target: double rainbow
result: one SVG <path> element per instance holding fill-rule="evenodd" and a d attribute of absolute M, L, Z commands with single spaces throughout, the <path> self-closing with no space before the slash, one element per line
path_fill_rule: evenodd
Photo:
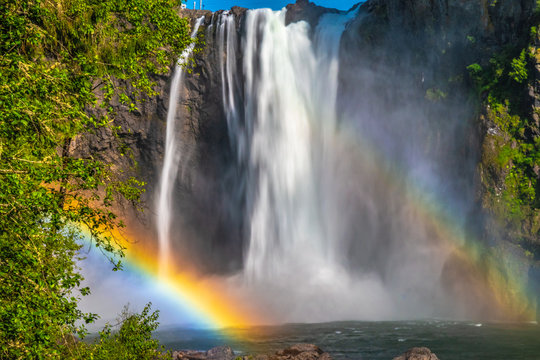
<path fill-rule="evenodd" d="M 390 166 L 383 166 L 389 162 L 369 144 L 367 140 L 352 137 L 353 131 L 345 132 L 337 140 L 355 152 L 355 156 L 370 163 L 376 173 L 378 181 L 387 187 L 397 187 L 403 193 L 406 200 L 423 224 L 431 230 L 451 254 L 455 267 L 463 269 L 459 276 L 466 275 L 469 279 L 467 293 L 473 285 L 476 289 L 473 300 L 481 302 L 490 308 L 490 314 L 499 320 L 510 321 L 524 321 L 534 319 L 535 313 L 534 294 L 530 294 L 523 273 L 523 259 L 506 254 L 496 254 L 497 250 L 484 246 L 472 236 L 464 232 L 458 220 L 450 214 L 438 199 L 421 192 L 418 188 L 397 180 L 404 175 Z M 157 249 L 140 241 L 127 241 L 136 237 L 118 232 L 114 235 L 126 249 L 125 270 L 142 273 L 159 283 L 172 297 L 180 308 L 192 314 L 199 327 L 221 329 L 274 323 L 271 319 L 263 317 L 264 309 L 256 309 L 257 304 L 231 293 L 231 284 L 224 278 L 210 278 L 199 275 L 184 258 L 182 271 L 172 262 L 165 276 L 159 273 L 159 258 Z M 472 301 L 470 297 L 464 301 Z"/>
<path fill-rule="evenodd" d="M 532 300 L 534 294 L 529 294 L 523 271 L 523 259 L 506 254 L 498 256 L 496 248 L 489 248 L 464 231 L 460 223 L 444 206 L 444 201 L 424 193 L 410 182 L 395 180 L 404 178 L 403 172 L 366 139 L 359 136 L 358 132 L 341 130 L 335 141 L 355 153 L 355 157 L 367 161 L 375 172 L 379 182 L 388 188 L 398 188 L 403 194 L 404 198 L 422 222 L 434 232 L 451 254 L 456 266 L 464 267 L 473 280 L 485 293 L 480 295 L 486 303 L 491 303 L 498 311 L 497 316 L 505 320 L 529 320 L 534 318 L 535 306 Z M 127 248 L 125 261 L 127 270 L 140 272 L 159 282 L 177 301 L 179 307 L 189 310 L 203 327 L 217 328 L 238 327 L 272 323 L 272 319 L 265 318 L 261 309 L 252 309 L 257 304 L 250 304 L 248 299 L 242 299 L 230 291 L 225 279 L 209 279 L 198 274 L 196 270 L 179 269 L 173 263 L 164 276 L 158 274 L 159 266 L 159 257 L 156 249 L 138 242 L 125 241 L 134 237 L 118 233 L 113 235 Z"/>

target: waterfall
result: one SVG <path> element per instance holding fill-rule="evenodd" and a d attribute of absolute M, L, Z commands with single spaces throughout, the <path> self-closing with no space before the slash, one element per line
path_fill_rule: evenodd
<path fill-rule="evenodd" d="M 245 122 L 253 126 L 249 159 L 252 180 L 250 192 L 251 214 L 249 241 L 245 261 L 245 275 L 254 282 L 263 278 L 280 278 L 295 270 L 290 266 L 307 267 L 317 263 L 317 271 L 325 267 L 334 268 L 333 246 L 318 205 L 324 201 L 318 188 L 315 157 L 325 156 L 325 136 L 331 136 L 336 121 L 335 106 L 337 91 L 337 60 L 340 36 L 348 17 L 342 16 L 330 16 L 317 28 L 314 43 L 310 40 L 308 23 L 300 22 L 285 26 L 285 12 L 275 13 L 265 10 L 249 12 L 247 34 L 254 34 L 246 41 L 244 71 L 246 86 L 245 100 L 250 108 Z M 256 43 L 261 36 L 257 31 L 262 33 L 262 42 Z M 336 24 L 326 28 L 325 23 Z"/>
<path fill-rule="evenodd" d="M 247 11 L 242 37 L 239 42 L 233 14 L 221 14 L 217 36 L 221 62 L 223 102 L 231 141 L 239 163 L 245 169 L 246 195 L 246 234 L 242 280 L 245 291 L 265 304 L 274 317 L 286 321 L 324 321 L 340 319 L 386 319 L 407 316 L 431 316 L 434 309 L 426 304 L 433 304 L 440 293 L 439 277 L 447 250 L 439 246 L 418 213 L 404 196 L 405 180 L 395 179 L 397 186 L 390 188 L 382 182 L 384 172 L 374 156 L 357 148 L 368 145 L 355 135 L 354 126 L 359 120 L 365 128 L 381 126 L 379 121 L 358 113 L 354 119 L 344 118 L 337 109 L 340 66 L 340 39 L 349 20 L 355 16 L 355 12 L 322 15 L 315 30 L 302 21 L 285 25 L 286 10 L 275 12 L 265 9 Z M 341 102 L 358 103 L 357 93 Z M 414 143 L 404 153 L 415 153 L 419 144 Z"/>
<path fill-rule="evenodd" d="M 172 216 L 172 202 L 173 190 L 176 179 L 181 156 L 178 147 L 178 139 L 179 135 L 176 129 L 177 115 L 177 106 L 180 99 L 180 92 L 184 75 L 184 66 L 196 43 L 191 43 L 184 51 L 181 57 L 175 65 L 174 72 L 169 99 L 169 104 L 167 116 L 167 124 L 165 144 L 165 152 L 160 184 L 160 190 L 157 205 L 157 226 L 159 245 L 159 272 L 162 276 L 167 273 L 169 267 L 170 245 L 170 232 Z M 191 36 L 192 40 L 196 37 L 198 30 L 205 17 L 200 17 L 195 23 Z"/>

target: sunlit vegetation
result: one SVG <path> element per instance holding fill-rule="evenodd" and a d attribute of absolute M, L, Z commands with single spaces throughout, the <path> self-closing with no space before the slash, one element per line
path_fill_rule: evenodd
<path fill-rule="evenodd" d="M 119 176 L 96 157 L 80 158 L 72 155 L 71 144 L 84 134 L 103 127 L 111 127 L 115 114 L 109 102 L 115 97 L 133 110 L 144 97 L 155 95 L 151 74 L 167 73 L 173 60 L 179 56 L 190 39 L 188 21 L 177 16 L 178 0 L 7 0 L 0 3 L 0 359 L 63 359 L 68 358 L 111 359 L 97 346 L 74 352 L 70 339 L 86 334 L 81 324 L 95 321 L 96 314 L 84 314 L 77 307 L 79 298 L 89 293 L 89 289 L 80 287 L 82 278 L 75 264 L 79 247 L 80 228 L 84 228 L 96 245 L 108 254 L 122 254 L 110 230 L 122 225 L 112 210 L 119 197 L 136 203 L 143 189 L 143 184 L 133 178 Z M 142 350 L 149 343 L 155 352 L 156 346 L 148 337 L 156 319 L 145 309 L 142 314 L 129 316 L 117 336 L 109 331 L 103 333 L 101 343 L 134 341 Z M 129 329 L 141 337 L 122 337 L 123 329 Z M 88 109 L 100 107 L 100 116 L 90 116 Z M 151 358 L 148 351 L 137 358 Z"/>
<path fill-rule="evenodd" d="M 530 32 L 529 43 L 522 47 L 509 46 L 490 59 L 489 63 L 483 66 L 479 64 L 471 64 L 468 68 L 471 77 L 474 81 L 479 95 L 483 100 L 488 122 L 496 126 L 487 133 L 493 146 L 484 146 L 483 168 L 491 170 L 484 173 L 489 175 L 482 179 L 489 191 L 487 201 L 487 205 L 495 216 L 504 226 L 513 240 L 518 242 L 527 248 L 536 249 L 540 233 L 540 190 L 539 186 L 540 162 L 540 140 L 538 123 L 535 119 L 539 115 L 533 107 L 529 89 L 535 84 L 535 66 L 539 61 L 538 50 L 535 45 L 538 37 L 537 28 L 533 27 Z M 498 177 L 502 177 L 502 186 L 499 187 Z"/>

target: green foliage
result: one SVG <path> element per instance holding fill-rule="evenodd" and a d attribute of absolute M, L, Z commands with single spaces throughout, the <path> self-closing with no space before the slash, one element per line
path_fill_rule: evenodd
<path fill-rule="evenodd" d="M 441 90 L 437 88 L 431 88 L 426 91 L 426 93 L 425 98 L 429 100 L 434 102 L 439 101 L 445 99 L 448 95 L 448 94 Z"/>
<path fill-rule="evenodd" d="M 501 195 L 503 210 L 503 214 L 507 219 L 509 226 L 519 230 L 528 218 L 533 219 L 540 209 L 538 189 L 538 178 L 534 170 L 540 163 L 540 138 L 536 138 L 532 143 L 525 135 L 526 119 L 516 115 L 509 115 L 507 106 L 500 105 L 490 109 L 488 115 L 492 122 L 496 124 L 508 139 L 506 144 L 497 149 L 497 164 L 505 175 L 505 186 Z"/>
<path fill-rule="evenodd" d="M 528 77 L 528 73 L 527 66 L 528 68 L 527 54 L 525 48 L 521 52 L 519 57 L 512 59 L 511 64 L 511 70 L 509 73 L 510 78 L 518 83 L 523 83 Z"/>
<path fill-rule="evenodd" d="M 468 35 L 467 34 L 467 39 L 469 43 L 474 44 L 476 43 L 476 38 L 474 36 Z"/>
<path fill-rule="evenodd" d="M 78 353 L 78 357 L 82 359 L 105 360 L 115 359 L 130 360 L 155 360 L 159 359 L 170 358 L 170 354 L 164 351 L 157 340 L 152 338 L 152 332 L 156 330 L 158 325 L 157 319 L 159 315 L 158 311 L 150 313 L 151 308 L 151 304 L 147 304 L 140 314 L 130 313 L 127 306 L 124 308 L 115 331 L 114 327 L 107 325 L 99 334 L 99 339 L 93 344 L 79 344 L 79 348 L 72 352 Z"/>
<path fill-rule="evenodd" d="M 498 136 L 504 140 L 503 144 L 495 149 L 495 161 L 500 173 L 504 175 L 504 187 L 501 192 L 495 190 L 488 192 L 499 199 L 490 202 L 500 208 L 497 212 L 499 218 L 516 237 L 521 239 L 525 238 L 533 240 L 538 236 L 537 221 L 540 210 L 540 199 L 538 179 L 536 172 L 540 162 L 540 137 L 531 136 L 534 132 L 531 127 L 535 126 L 530 109 L 529 99 L 525 96 L 529 85 L 535 82 L 532 70 L 535 62 L 533 45 L 537 32 L 536 28 L 532 28 L 530 34 L 530 43 L 520 47 L 509 47 L 493 57 L 487 66 L 483 67 L 478 64 L 468 66 L 470 77 L 475 83 L 478 93 L 483 96 L 490 122 L 496 125 L 499 131 Z M 495 186 L 495 182 L 488 182 Z"/>
<path fill-rule="evenodd" d="M 532 26 L 530 30 L 530 37 L 533 38 L 537 36 L 538 32 L 538 31 L 536 26 Z"/>
<path fill-rule="evenodd" d="M 528 45 L 524 46 L 508 46 L 491 58 L 487 64 L 481 65 L 477 63 L 473 63 L 467 67 L 469 75 L 475 86 L 478 93 L 488 99 L 487 104 L 491 107 L 500 110 L 508 106 L 510 113 L 522 116 L 528 114 L 528 99 L 524 96 L 524 92 L 531 77 L 534 59 Z"/>
<path fill-rule="evenodd" d="M 73 144 L 85 133 L 104 127 L 114 128 L 110 100 L 115 96 L 134 110 L 138 99 L 155 93 L 154 84 L 148 75 L 167 72 L 170 64 L 190 41 L 187 21 L 176 16 L 177 1 L 168 0 L 70 0 L 47 1 L 35 0 L 7 0 L 0 3 L 0 359 L 56 359 L 70 357 L 65 354 L 65 339 L 77 332 L 84 335 L 84 330 L 76 325 L 78 321 L 91 322 L 97 316 L 80 312 L 76 302 L 90 291 L 79 287 L 82 279 L 75 265 L 81 233 L 73 224 L 83 225 L 95 244 L 110 254 L 121 254 L 122 250 L 110 234 L 122 224 L 112 210 L 117 198 L 122 197 L 130 201 L 137 201 L 145 185 L 135 179 L 122 179 L 105 164 L 93 157 L 79 158 L 74 155 Z M 106 109 L 102 117 L 89 116 L 88 109 L 97 106 Z M 130 83 L 129 90 L 117 83 Z"/>

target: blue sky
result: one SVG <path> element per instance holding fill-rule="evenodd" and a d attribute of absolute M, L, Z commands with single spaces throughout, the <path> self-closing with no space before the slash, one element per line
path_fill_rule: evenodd
<path fill-rule="evenodd" d="M 288 4 L 296 2 L 296 0 L 203 0 L 204 9 L 215 11 L 222 9 L 229 9 L 234 5 L 249 8 L 271 8 L 275 10 L 279 10 Z M 336 8 L 342 10 L 347 10 L 360 1 L 361 0 L 310 0 L 321 6 Z M 187 0 L 187 8 L 193 8 L 193 4 L 194 0 Z M 199 0 L 197 0 L 197 8 L 199 8 Z"/>

